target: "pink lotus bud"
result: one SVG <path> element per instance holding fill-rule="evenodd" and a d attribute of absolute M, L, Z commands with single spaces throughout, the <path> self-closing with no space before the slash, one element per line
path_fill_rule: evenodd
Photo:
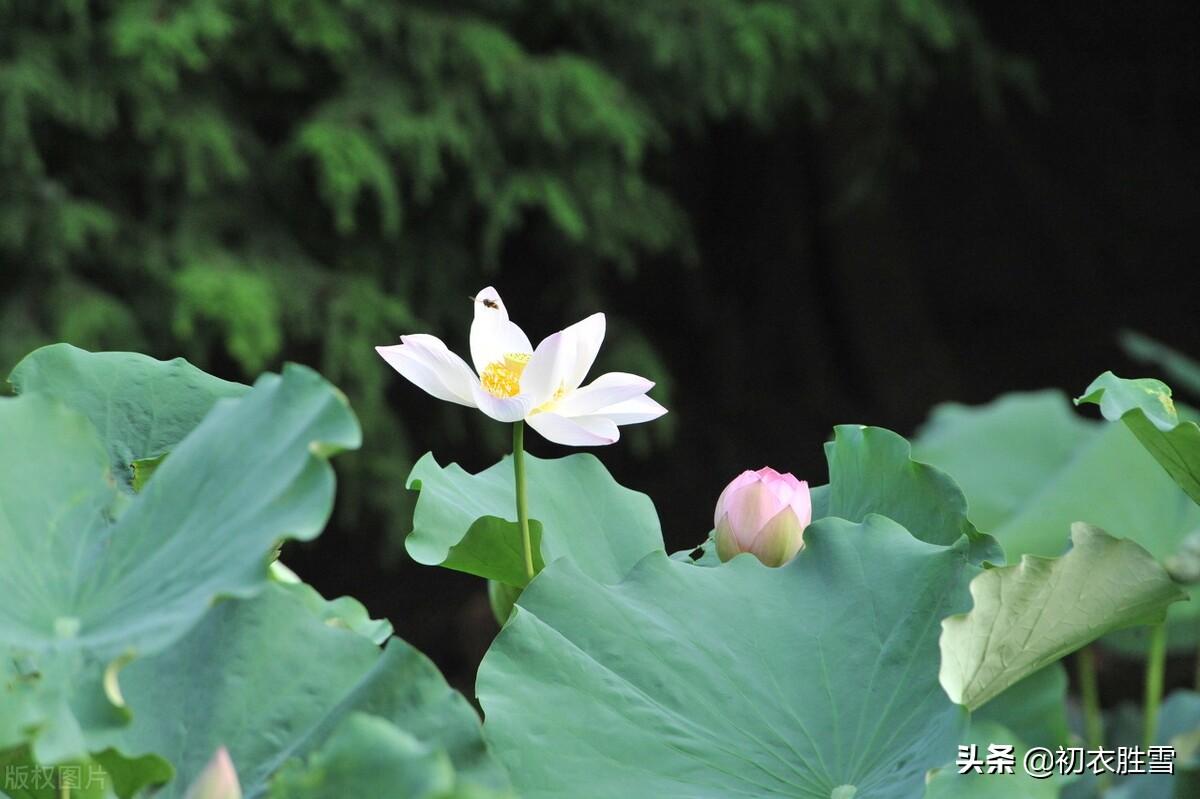
<path fill-rule="evenodd" d="M 725 562 L 742 552 L 751 552 L 766 566 L 779 567 L 790 561 L 803 546 L 803 532 L 811 520 L 812 512 L 808 482 L 798 480 L 790 473 L 781 474 L 768 466 L 756 471 L 746 471 L 733 480 L 724 490 L 717 501 L 714 519 L 718 557 Z"/>
<path fill-rule="evenodd" d="M 242 793 L 235 769 L 227 751 L 224 747 L 220 747 L 187 791 L 184 799 L 242 799 Z"/>

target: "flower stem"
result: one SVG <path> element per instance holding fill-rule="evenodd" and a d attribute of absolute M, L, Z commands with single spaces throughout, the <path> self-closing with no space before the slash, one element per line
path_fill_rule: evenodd
<path fill-rule="evenodd" d="M 1200 647 L 1198 647 L 1196 652 L 1195 665 L 1194 688 L 1195 691 L 1200 692 Z"/>
<path fill-rule="evenodd" d="M 1078 652 L 1077 673 L 1083 713 L 1085 741 L 1090 750 L 1100 749 L 1103 745 L 1103 721 L 1101 712 L 1094 650 L 1089 645 Z"/>
<path fill-rule="evenodd" d="M 1165 621 L 1153 628 L 1145 676 L 1144 725 L 1144 746 L 1148 748 L 1156 742 L 1159 707 L 1162 697 L 1167 644 L 1167 629 Z"/>
<path fill-rule="evenodd" d="M 529 526 L 527 504 L 523 440 L 524 426 L 524 421 L 516 421 L 513 427 L 513 455 L 517 516 L 522 536 L 523 552 L 527 577 L 531 580 L 535 575 Z"/>

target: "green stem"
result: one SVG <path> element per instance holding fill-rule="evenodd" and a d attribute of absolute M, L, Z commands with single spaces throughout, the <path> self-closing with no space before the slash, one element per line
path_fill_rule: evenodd
<path fill-rule="evenodd" d="M 523 421 L 516 421 L 513 427 L 513 454 L 516 502 L 518 521 L 521 531 L 525 566 L 527 577 L 531 580 L 535 575 L 529 526 L 527 505 L 523 439 L 524 425 Z"/>
<path fill-rule="evenodd" d="M 1194 690 L 1200 692 L 1200 647 L 1198 647 L 1196 654 L 1195 672 L 1194 681 Z"/>
<path fill-rule="evenodd" d="M 1100 749 L 1103 745 L 1103 720 L 1101 712 L 1094 651 L 1091 646 L 1083 648 L 1078 654 L 1077 671 L 1083 713 L 1085 741 L 1090 749 Z"/>
<path fill-rule="evenodd" d="M 1153 628 L 1145 676 L 1144 725 L 1144 746 L 1148 748 L 1155 743 L 1157 733 L 1159 706 L 1162 698 L 1167 644 L 1167 630 L 1165 622 Z"/>

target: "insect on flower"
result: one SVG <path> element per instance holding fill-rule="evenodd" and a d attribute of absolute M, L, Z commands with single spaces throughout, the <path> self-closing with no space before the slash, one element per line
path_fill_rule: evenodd
<path fill-rule="evenodd" d="M 655 383 L 645 378 L 620 371 L 603 374 L 586 386 L 582 384 L 594 362 L 605 335 L 605 316 L 600 312 L 545 338 L 534 348 L 521 328 L 511 321 L 503 301 L 495 288 L 485 288 L 473 298 L 475 311 L 470 333 L 470 347 L 474 370 L 435 336 L 424 334 L 404 335 L 399 345 L 376 347 L 381 356 L 404 377 L 438 399 L 477 408 L 499 422 L 523 421 L 550 441 L 571 446 L 606 445 L 619 440 L 618 426 L 649 421 L 666 413 L 666 409 L 646 394 Z"/>

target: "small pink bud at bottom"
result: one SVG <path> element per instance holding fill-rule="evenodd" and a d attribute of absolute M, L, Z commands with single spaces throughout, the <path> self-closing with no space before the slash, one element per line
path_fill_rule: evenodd
<path fill-rule="evenodd" d="M 189 788 L 183 799 L 242 799 L 242 793 L 236 771 L 226 749 L 222 746 L 216 752 L 212 758 Z"/>

